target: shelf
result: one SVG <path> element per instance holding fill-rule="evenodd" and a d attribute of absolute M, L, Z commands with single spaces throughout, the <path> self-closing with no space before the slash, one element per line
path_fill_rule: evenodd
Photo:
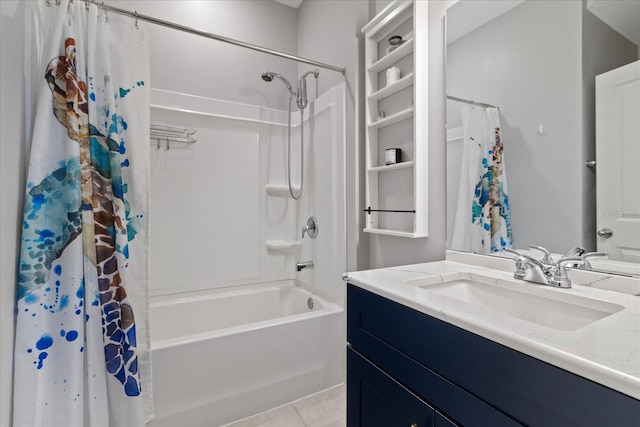
<path fill-rule="evenodd" d="M 380 229 L 364 228 L 363 231 L 368 233 L 385 235 L 401 237 L 414 238 L 419 238 L 428 237 L 428 233 L 417 233 L 397 231 L 396 230 Z"/>
<path fill-rule="evenodd" d="M 376 167 L 369 168 L 368 167 L 367 172 L 380 172 L 389 171 L 414 167 L 414 161 L 406 161 L 404 162 L 396 163 L 396 164 L 380 166 Z"/>
<path fill-rule="evenodd" d="M 293 252 L 299 249 L 302 245 L 301 241 L 284 241 L 275 240 L 271 241 L 267 241 L 265 244 L 267 251 L 271 252 L 275 252 L 288 253 Z"/>
<path fill-rule="evenodd" d="M 414 40 L 413 38 L 403 43 L 401 46 L 394 50 L 377 61 L 367 68 L 367 71 L 372 72 L 379 72 L 383 70 L 413 52 Z"/>
<path fill-rule="evenodd" d="M 280 197 L 290 197 L 290 193 L 288 185 L 281 185 L 269 184 L 265 186 L 266 193 L 271 196 Z M 294 193 L 299 193 L 301 187 L 297 186 L 292 186 Z"/>
<path fill-rule="evenodd" d="M 368 128 L 380 128 L 385 127 L 410 118 L 413 117 L 414 111 L 414 106 L 407 109 L 394 114 L 385 118 L 380 119 L 372 123 L 368 124 Z"/>
<path fill-rule="evenodd" d="M 428 238 L 428 184 L 429 178 L 428 149 L 428 107 L 429 103 L 428 78 L 428 28 L 421 24 L 429 21 L 428 2 L 416 0 L 394 0 L 361 29 L 365 36 L 364 86 L 366 92 L 363 97 L 366 121 L 364 154 L 365 160 L 365 203 L 367 215 L 362 226 L 365 233 L 412 238 Z M 405 161 L 391 165 L 384 165 L 384 150 L 399 144 L 403 149 Z M 393 66 L 400 68 L 402 78 L 385 86 L 386 82 L 384 71 Z M 405 42 L 389 53 L 388 38 L 393 35 L 400 35 Z M 411 206 L 412 210 L 406 211 L 399 208 Z M 386 210 L 385 207 L 393 207 L 399 210 Z M 379 117 L 384 114 L 380 110 L 386 110 L 386 117 Z"/>
<path fill-rule="evenodd" d="M 396 93 L 412 85 L 414 81 L 414 74 L 410 73 L 397 81 L 375 92 L 368 96 L 368 100 L 370 101 L 383 99 Z"/>

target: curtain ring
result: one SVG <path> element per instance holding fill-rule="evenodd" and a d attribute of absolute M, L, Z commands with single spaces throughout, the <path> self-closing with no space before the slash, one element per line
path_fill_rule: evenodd
<path fill-rule="evenodd" d="M 58 7 L 61 3 L 61 0 L 56 0 L 56 4 Z"/>
<path fill-rule="evenodd" d="M 138 16 L 137 11 L 134 11 L 135 17 L 135 28 L 138 29 L 139 29 L 138 20 Z"/>
<path fill-rule="evenodd" d="M 102 1 L 101 4 L 103 9 L 105 13 L 105 23 L 109 22 L 108 21 L 108 16 L 107 11 L 108 10 L 104 9 L 104 1 Z"/>
<path fill-rule="evenodd" d="M 48 8 L 49 6 L 50 8 L 51 4 L 50 0 L 46 0 L 46 1 L 45 3 Z"/>

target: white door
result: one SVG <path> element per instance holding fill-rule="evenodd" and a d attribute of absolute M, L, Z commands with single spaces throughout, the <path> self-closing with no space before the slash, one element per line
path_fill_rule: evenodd
<path fill-rule="evenodd" d="M 610 259 L 640 263 L 640 60 L 600 75 L 596 77 L 596 141 L 597 239 L 597 250 L 609 252 Z"/>

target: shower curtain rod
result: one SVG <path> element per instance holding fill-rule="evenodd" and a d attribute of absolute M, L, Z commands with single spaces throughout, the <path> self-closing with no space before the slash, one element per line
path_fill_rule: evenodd
<path fill-rule="evenodd" d="M 469 104 L 483 107 L 488 108 L 500 108 L 489 104 L 477 102 L 456 97 L 447 95 L 447 99 L 448 99 Z"/>
<path fill-rule="evenodd" d="M 104 10 L 118 14 L 128 16 L 138 20 L 144 21 L 177 30 L 226 43 L 288 59 L 319 67 L 338 72 L 345 76 L 346 69 L 328 64 L 296 56 L 259 46 L 215 34 L 202 31 L 189 27 L 138 13 L 108 5 L 91 0 L 81 0 L 87 3 L 91 3 Z"/>

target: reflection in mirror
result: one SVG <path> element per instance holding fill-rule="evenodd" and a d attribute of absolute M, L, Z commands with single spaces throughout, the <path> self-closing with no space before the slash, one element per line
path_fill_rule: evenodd
<path fill-rule="evenodd" d="M 639 1 L 576 0 L 460 0 L 447 10 L 447 246 L 451 249 L 481 253 L 499 252 L 506 248 L 526 249 L 532 244 L 542 246 L 554 254 L 563 254 L 578 245 L 588 252 L 608 251 L 609 261 L 591 260 L 594 269 L 640 274 L 640 167 L 640 21 Z M 598 119 L 596 115 L 596 80 L 598 84 Z M 625 138 L 610 138 L 621 133 Z"/>

